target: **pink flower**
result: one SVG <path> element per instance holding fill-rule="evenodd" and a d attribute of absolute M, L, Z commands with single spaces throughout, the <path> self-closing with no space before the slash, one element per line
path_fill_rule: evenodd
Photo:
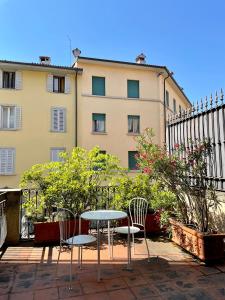
<path fill-rule="evenodd" d="M 174 146 L 175 149 L 179 149 L 179 144 L 177 142 Z"/>

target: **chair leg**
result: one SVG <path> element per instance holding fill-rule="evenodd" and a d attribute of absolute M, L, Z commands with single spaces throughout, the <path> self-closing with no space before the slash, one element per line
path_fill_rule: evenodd
<path fill-rule="evenodd" d="M 134 256 L 135 254 L 135 246 L 134 237 L 134 233 L 133 232 L 132 237 L 133 251 Z"/>
<path fill-rule="evenodd" d="M 81 247 L 80 256 L 80 271 L 82 268 L 82 257 L 83 251 L 83 247 L 81 245 L 80 249 Z"/>
<path fill-rule="evenodd" d="M 70 285 L 69 289 L 72 289 L 72 266 L 73 252 L 73 247 L 71 244 L 71 254 L 70 269 Z"/>
<path fill-rule="evenodd" d="M 56 277 L 58 277 L 58 268 L 61 251 L 61 246 L 62 248 L 61 243 L 60 241 L 60 246 L 58 256 L 56 270 Z"/>
<path fill-rule="evenodd" d="M 148 245 L 146 237 L 146 231 L 144 227 L 144 236 L 147 249 L 148 255 L 148 262 L 150 259 L 150 254 Z"/>
<path fill-rule="evenodd" d="M 113 245 L 114 241 L 113 240 L 113 235 L 114 229 L 113 227 L 112 234 L 111 245 L 111 249 L 112 253 L 111 251 L 112 259 L 113 261 Z"/>

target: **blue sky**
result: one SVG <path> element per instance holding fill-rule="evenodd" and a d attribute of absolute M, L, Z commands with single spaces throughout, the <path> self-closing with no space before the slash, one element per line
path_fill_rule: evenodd
<path fill-rule="evenodd" d="M 39 55 L 50 55 L 54 64 L 69 65 L 70 61 L 68 35 L 71 40 L 72 48 L 80 48 L 83 56 L 129 61 L 133 61 L 140 52 L 146 53 L 148 63 L 153 64 L 166 65 L 174 74 L 176 79 L 192 102 L 225 87 L 224 73 L 225 67 L 225 0 L 219 0 L 214 1 L 208 0 L 146 0 L 142 1 L 126 0 L 44 0 L 0 0 L 0 59 L 15 60 L 33 62 L 37 62 Z"/>

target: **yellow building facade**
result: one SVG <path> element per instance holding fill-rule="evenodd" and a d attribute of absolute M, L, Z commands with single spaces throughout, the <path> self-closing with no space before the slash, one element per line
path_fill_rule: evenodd
<path fill-rule="evenodd" d="M 186 109 L 191 104 L 166 67 L 147 65 L 143 60 L 136 63 L 131 63 L 82 57 L 78 57 L 73 67 L 52 66 L 48 58 L 44 57 L 39 64 L 26 63 L 7 61 L 0 61 L 0 187 L 18 187 L 21 174 L 33 165 L 59 159 L 57 154 L 63 150 L 70 152 L 73 147 L 78 146 L 90 149 L 97 144 L 102 151 L 116 155 L 120 158 L 122 166 L 128 167 L 133 171 L 133 159 L 136 149 L 135 136 L 139 135 L 145 128 L 150 127 L 154 129 L 156 142 L 162 144 L 165 138 L 164 133 L 164 114 L 171 113 L 175 110 Z M 163 108 L 166 101 L 166 110 Z"/>

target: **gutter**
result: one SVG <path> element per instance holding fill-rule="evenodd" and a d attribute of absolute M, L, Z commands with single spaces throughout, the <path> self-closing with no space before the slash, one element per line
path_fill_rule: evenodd
<path fill-rule="evenodd" d="M 170 77 L 170 73 L 167 72 L 168 76 L 167 74 L 167 77 L 164 78 L 164 144 L 166 144 L 166 93 L 165 84 L 166 80 Z"/>
<path fill-rule="evenodd" d="M 75 117 L 75 144 L 74 142 L 75 147 L 77 147 L 78 141 L 77 137 L 78 129 L 77 131 L 78 123 L 77 119 L 78 113 L 78 105 L 77 101 L 78 97 L 77 88 L 77 74 L 78 74 L 76 70 L 75 81 L 75 109 L 74 113 Z"/>

